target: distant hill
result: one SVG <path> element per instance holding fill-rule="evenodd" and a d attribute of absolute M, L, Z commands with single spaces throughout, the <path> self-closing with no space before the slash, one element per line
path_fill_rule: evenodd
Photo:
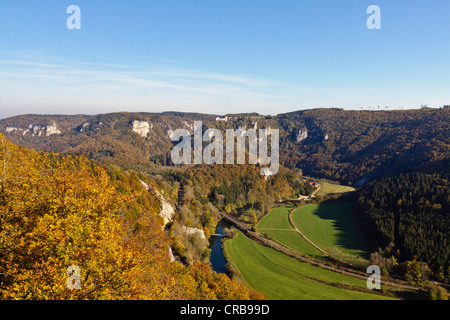
<path fill-rule="evenodd" d="M 411 171 L 445 171 L 449 167 L 450 143 L 450 109 L 431 109 L 396 111 L 345 111 L 341 109 L 313 109 L 271 116 L 264 116 L 256 113 L 231 115 L 221 118 L 216 115 L 174 112 L 154 113 L 114 113 L 91 116 L 83 115 L 26 115 L 0 120 L 0 133 L 4 134 L 13 143 L 38 150 L 53 151 L 68 154 L 83 154 L 97 161 L 135 169 L 143 169 L 159 165 L 170 165 L 170 152 L 173 145 L 169 138 L 175 129 L 184 128 L 192 132 L 193 121 L 202 121 L 205 128 L 217 128 L 223 130 L 230 128 L 280 128 L 280 160 L 282 165 L 288 168 L 300 168 L 306 175 L 338 181 L 344 184 L 358 186 L 380 177 Z"/>
<path fill-rule="evenodd" d="M 67 116 L 53 115 L 26 115 L 0 120 L 0 133 L 4 133 L 8 140 L 19 145 L 41 151 L 51 151 L 66 154 L 84 155 L 92 159 L 108 164 L 116 164 L 126 168 L 141 169 L 159 164 L 166 164 L 168 155 L 172 146 L 170 137 L 174 130 L 180 128 L 190 129 L 195 120 L 214 120 L 215 116 L 210 115 L 173 113 L 169 112 L 163 114 L 141 113 L 113 113 L 90 116 L 82 115 Z"/>
<path fill-rule="evenodd" d="M 316 109 L 295 112 L 278 116 L 278 120 L 284 131 L 280 149 L 282 153 L 281 158 L 287 167 L 299 167 L 306 174 L 340 181 L 344 183 L 357 186 L 382 176 L 387 176 L 414 169 L 425 170 L 445 170 L 448 166 L 450 151 L 450 112 L 445 110 L 371 111 L 346 111 L 339 109 Z"/>

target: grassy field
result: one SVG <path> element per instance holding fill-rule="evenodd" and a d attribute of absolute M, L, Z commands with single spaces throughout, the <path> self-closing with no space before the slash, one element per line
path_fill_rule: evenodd
<path fill-rule="evenodd" d="M 361 300 L 387 299 L 386 297 L 366 292 L 356 291 L 352 289 L 367 290 L 365 281 L 336 273 L 313 266 L 295 259 L 270 248 L 261 245 L 247 238 L 240 231 L 235 239 L 224 241 L 224 253 L 238 271 L 242 279 L 251 287 L 264 293 L 269 299 L 282 300 L 308 300 L 332 299 Z"/>
<path fill-rule="evenodd" d="M 288 215 L 291 210 L 296 207 L 290 206 L 285 206 L 274 209 L 260 221 L 258 225 L 258 229 L 293 229 L 288 219 Z"/>
<path fill-rule="evenodd" d="M 372 250 L 367 244 L 352 218 L 352 203 L 331 203 L 329 204 L 312 204 L 296 209 L 292 214 L 292 219 L 296 227 L 307 237 L 318 246 L 330 254 L 343 253 L 343 255 L 351 255 L 362 258 L 367 258 Z"/>
<path fill-rule="evenodd" d="M 295 231 L 289 222 L 288 216 L 290 211 L 296 207 L 290 206 L 285 206 L 273 210 L 261 220 L 257 227 L 259 231 L 267 234 L 277 241 L 298 252 L 313 256 L 322 256 L 322 254 L 315 248 L 311 245 Z"/>
<path fill-rule="evenodd" d="M 335 194 L 341 194 L 355 191 L 355 188 L 347 186 L 331 184 L 326 182 L 322 182 L 320 190 L 316 193 L 319 195 L 325 196 Z"/>
<path fill-rule="evenodd" d="M 289 213 L 293 210 L 292 217 L 294 224 L 302 233 L 323 250 L 333 256 L 354 264 L 361 265 L 366 265 L 369 254 L 374 250 L 366 242 L 352 219 L 352 208 L 350 203 L 332 203 L 328 204 L 316 204 L 308 205 L 296 209 L 292 206 L 281 207 L 273 210 L 261 220 L 257 227 L 259 231 L 267 234 L 275 240 L 292 249 L 301 253 L 319 258 L 324 255 L 309 243 L 298 233 L 297 233 L 289 222 Z"/>

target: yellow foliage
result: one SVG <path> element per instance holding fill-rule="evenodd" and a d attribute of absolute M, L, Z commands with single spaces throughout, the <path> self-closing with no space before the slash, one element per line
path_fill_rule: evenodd
<path fill-rule="evenodd" d="M 123 298 L 132 296 L 137 293 L 130 280 L 130 276 L 138 266 L 133 254 L 122 241 L 121 228 L 117 212 L 128 199 L 117 192 L 110 182 L 105 170 L 92 164 L 85 158 L 31 152 L 16 147 L 4 141 L 0 160 L 4 163 L 1 182 L 0 251 L 0 269 L 2 274 L 1 297 L 8 299 L 54 299 L 93 298 Z M 66 283 L 69 276 L 66 271 L 69 265 L 77 265 L 81 271 L 81 290 L 69 290 Z"/>
<path fill-rule="evenodd" d="M 158 198 L 143 190 L 135 173 L 129 173 L 117 168 L 109 168 L 114 180 L 109 179 L 107 170 L 94 164 L 84 157 L 64 156 L 52 153 L 40 153 L 18 147 L 8 142 L 0 134 L 0 299 L 209 299 L 260 298 L 259 294 L 225 277 L 214 275 L 208 265 L 198 264 L 186 268 L 178 262 L 170 263 L 168 251 L 170 243 L 168 237 L 162 230 L 161 219 L 157 214 L 159 207 Z M 80 272 L 79 278 L 67 273 L 70 266 L 77 266 Z M 79 283 L 79 288 L 71 288 L 69 284 Z M 136 213 L 129 214 L 130 209 Z"/>

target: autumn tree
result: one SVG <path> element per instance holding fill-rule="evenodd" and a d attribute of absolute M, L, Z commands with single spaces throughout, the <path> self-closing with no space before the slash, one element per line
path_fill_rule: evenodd
<path fill-rule="evenodd" d="M 92 164 L 86 159 L 33 152 L 15 147 L 2 139 L 2 150 L 0 158 L 4 165 L 1 184 L 2 193 L 0 213 L 0 269 L 1 277 L 0 296 L 9 299 L 61 299 L 84 298 L 131 298 L 138 293 L 131 280 L 138 267 L 133 253 L 122 240 L 122 229 L 117 213 L 127 199 L 119 194 L 110 183 L 106 171 Z M 69 290 L 67 284 L 68 266 L 77 266 L 81 272 L 81 290 Z"/>

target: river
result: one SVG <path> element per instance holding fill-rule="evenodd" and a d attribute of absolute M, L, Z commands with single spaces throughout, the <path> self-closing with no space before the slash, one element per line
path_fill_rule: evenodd
<path fill-rule="evenodd" d="M 222 244 L 222 240 L 224 237 L 224 231 L 223 233 L 224 228 L 229 228 L 230 224 L 223 220 L 220 220 L 216 228 L 216 234 L 220 234 L 223 236 L 211 236 L 210 239 L 211 254 L 210 257 L 211 267 L 215 272 L 219 273 L 223 273 L 228 275 L 227 265 L 227 261 L 223 255 Z"/>

